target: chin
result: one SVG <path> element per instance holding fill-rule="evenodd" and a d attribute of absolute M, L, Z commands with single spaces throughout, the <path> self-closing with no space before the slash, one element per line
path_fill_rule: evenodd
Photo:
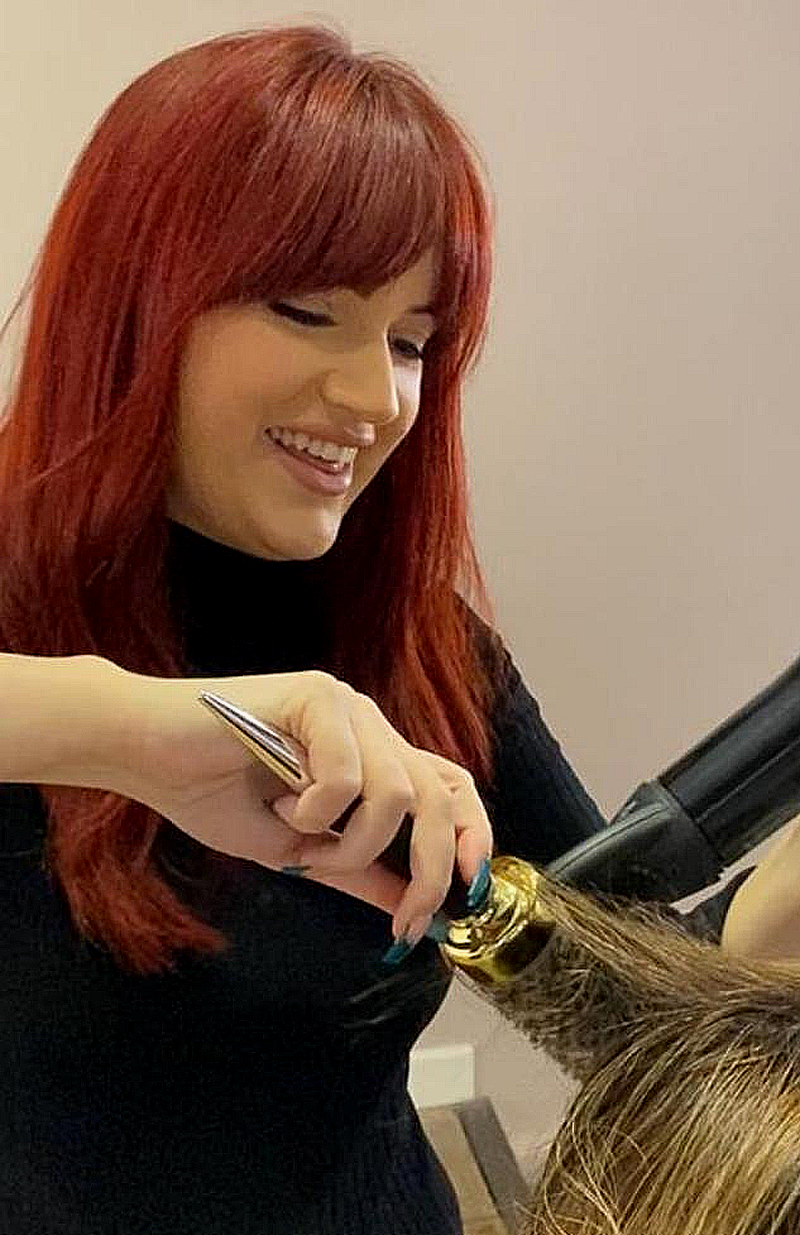
<path fill-rule="evenodd" d="M 289 551 L 282 555 L 285 560 L 302 561 L 310 561 L 324 556 L 330 549 L 335 542 L 335 538 L 317 546 L 307 545 L 298 546 L 295 550 Z"/>
<path fill-rule="evenodd" d="M 337 539 L 339 528 L 338 524 L 334 528 L 310 530 L 305 533 L 299 530 L 294 534 L 288 535 L 284 529 L 282 534 L 270 534 L 268 530 L 260 536 L 254 537 L 254 547 L 252 551 L 260 556 L 287 561 L 302 561 L 311 560 L 321 557 L 329 551 Z"/>

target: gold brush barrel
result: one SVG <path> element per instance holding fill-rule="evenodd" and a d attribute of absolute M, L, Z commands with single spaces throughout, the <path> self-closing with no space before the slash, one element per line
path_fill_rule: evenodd
<path fill-rule="evenodd" d="M 481 986 L 500 985 L 514 980 L 532 963 L 551 937 L 554 921 L 544 913 L 539 902 L 538 889 L 540 874 L 533 866 L 516 857 L 499 855 L 490 862 L 490 889 L 482 907 L 468 917 L 451 921 L 446 941 L 440 944 L 441 951 L 447 961 Z"/>

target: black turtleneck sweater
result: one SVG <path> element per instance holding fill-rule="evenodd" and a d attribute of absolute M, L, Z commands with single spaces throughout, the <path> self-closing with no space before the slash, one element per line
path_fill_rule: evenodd
<path fill-rule="evenodd" d="M 79 934 L 42 865 L 43 805 L 36 786 L 2 785 L 0 789 L 0 903 L 4 964 L 0 1010 L 0 1231 L 5 1235 L 428 1235 L 458 1235 L 462 1230 L 456 1197 L 421 1127 L 407 1090 L 409 1051 L 444 999 L 451 980 L 434 943 L 425 938 L 390 978 L 379 960 L 391 942 L 389 915 L 333 889 L 232 859 L 233 880 L 192 904 L 233 942 L 230 951 L 212 959 L 186 955 L 170 975 L 130 977 Z M 324 614 L 314 602 L 316 563 L 266 563 L 172 523 L 168 579 L 196 677 L 297 670 L 325 664 Z M 492 785 L 480 787 L 494 830 L 496 848 L 543 865 L 603 826 L 605 821 L 570 769 L 509 657 L 503 690 L 494 712 L 496 771 Z M 717 939 L 731 896 L 749 869 L 684 919 L 694 931 Z M 164 837 L 184 857 L 201 847 L 165 820 Z"/>

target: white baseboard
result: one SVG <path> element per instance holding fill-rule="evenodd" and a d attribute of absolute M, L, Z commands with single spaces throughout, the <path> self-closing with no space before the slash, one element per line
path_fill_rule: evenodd
<path fill-rule="evenodd" d="M 417 1109 L 466 1101 L 475 1097 L 475 1074 L 474 1045 L 467 1043 L 422 1048 L 411 1051 L 408 1090 Z"/>

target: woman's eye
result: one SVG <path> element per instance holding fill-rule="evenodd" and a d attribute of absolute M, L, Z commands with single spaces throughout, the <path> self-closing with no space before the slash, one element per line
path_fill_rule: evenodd
<path fill-rule="evenodd" d="M 326 315 L 305 310 L 283 302 L 273 302 L 269 305 L 273 312 L 303 325 L 310 326 L 330 326 L 334 324 L 331 318 Z M 424 344 L 418 344 L 406 339 L 392 339 L 392 345 L 404 359 L 415 361 L 423 361 Z"/>
<path fill-rule="evenodd" d="M 302 324 L 310 326 L 331 325 L 331 319 L 325 315 L 304 310 L 282 302 L 273 302 L 270 306 L 274 312 Z"/>
<path fill-rule="evenodd" d="M 424 345 L 417 344 L 409 340 L 397 339 L 392 341 L 394 347 L 400 351 L 400 353 L 404 358 L 417 361 L 423 361 Z"/>

